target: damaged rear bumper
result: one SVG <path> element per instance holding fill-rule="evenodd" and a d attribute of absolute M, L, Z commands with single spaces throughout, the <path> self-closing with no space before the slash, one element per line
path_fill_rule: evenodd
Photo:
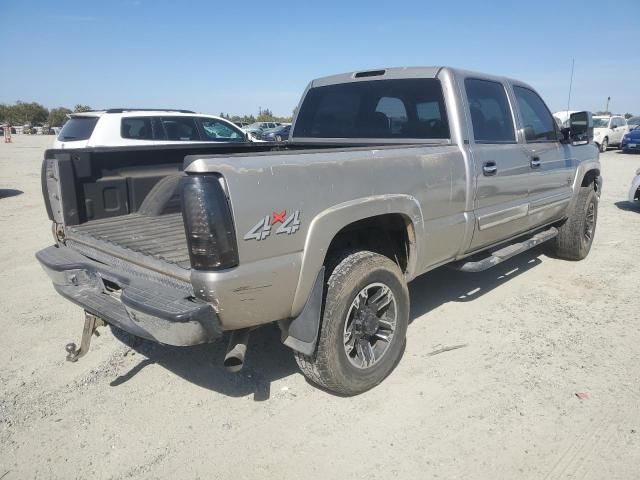
<path fill-rule="evenodd" d="M 37 252 L 36 257 L 53 282 L 55 288 L 58 293 L 109 323 L 137 336 L 168 345 L 185 346 L 211 342 L 220 337 L 222 333 L 220 321 L 212 306 L 194 298 L 189 285 L 179 286 L 170 282 L 160 282 L 123 272 L 84 256 L 71 248 L 52 246 Z"/>

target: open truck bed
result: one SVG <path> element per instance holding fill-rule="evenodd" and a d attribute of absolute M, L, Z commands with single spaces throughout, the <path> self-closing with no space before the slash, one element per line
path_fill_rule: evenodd
<path fill-rule="evenodd" d="M 133 255 L 146 255 L 158 260 L 170 263 L 184 269 L 190 269 L 189 256 L 183 222 L 182 214 L 174 213 L 155 216 L 147 216 L 134 213 L 124 216 L 91 221 L 80 225 L 68 227 L 66 233 L 68 241 L 90 246 L 119 256 L 118 252 L 123 249 L 128 251 Z"/>
<path fill-rule="evenodd" d="M 43 191 L 49 217 L 60 226 L 64 225 L 64 231 L 58 230 L 59 241 L 87 257 L 108 265 L 123 265 L 130 263 L 149 271 L 150 276 L 166 275 L 184 282 L 189 282 L 190 262 L 179 198 L 176 194 L 164 198 L 165 207 L 152 212 L 145 208 L 145 201 L 163 180 L 172 177 L 179 179 L 184 168 L 183 161 L 186 156 L 196 154 L 226 154 L 267 151 L 273 149 L 274 145 L 265 143 L 255 144 L 207 144 L 180 146 L 90 148 L 74 150 L 47 150 L 43 169 Z"/>

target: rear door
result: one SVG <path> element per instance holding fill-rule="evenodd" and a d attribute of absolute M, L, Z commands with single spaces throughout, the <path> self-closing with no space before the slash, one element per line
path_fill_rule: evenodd
<path fill-rule="evenodd" d="M 525 143 L 528 167 L 531 173 L 529 179 L 529 223 L 531 228 L 550 222 L 562 216 L 570 200 L 572 192 L 571 187 L 575 165 L 570 145 L 561 144 L 559 140 L 559 131 L 551 113 L 544 102 L 536 92 L 525 86 L 514 85 L 513 90 L 518 110 L 520 133 L 521 138 Z"/>
<path fill-rule="evenodd" d="M 476 226 L 471 244 L 471 251 L 506 239 L 528 228 L 528 184 L 530 172 L 529 161 L 524 149 L 517 141 L 512 103 L 505 84 L 500 81 L 469 77 L 463 81 L 470 120 L 470 149 L 473 158 L 476 187 L 474 210 L 476 217 Z"/>

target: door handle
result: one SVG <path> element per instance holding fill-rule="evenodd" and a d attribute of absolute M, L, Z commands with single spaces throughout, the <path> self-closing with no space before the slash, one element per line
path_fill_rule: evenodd
<path fill-rule="evenodd" d="M 533 156 L 530 161 L 530 164 L 531 168 L 538 168 L 541 166 L 541 162 L 539 157 L 537 156 Z"/>
<path fill-rule="evenodd" d="M 491 176 L 496 175 L 497 171 L 497 167 L 495 162 L 493 161 L 488 161 L 483 164 L 483 174 L 486 176 Z"/>

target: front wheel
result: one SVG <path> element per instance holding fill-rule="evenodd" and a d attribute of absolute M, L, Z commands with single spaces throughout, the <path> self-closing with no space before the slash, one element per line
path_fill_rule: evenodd
<path fill-rule="evenodd" d="M 600 146 L 600 152 L 604 153 L 607 151 L 608 145 L 608 138 L 605 137 L 602 141 L 601 145 Z"/>
<path fill-rule="evenodd" d="M 327 282 L 322 322 L 316 351 L 311 357 L 295 352 L 297 362 L 304 375 L 313 382 L 331 391 L 345 395 L 355 395 L 370 389 L 380 383 L 392 370 L 400 358 L 404 349 L 409 310 L 409 297 L 406 282 L 398 266 L 387 257 L 368 251 L 359 251 L 340 256 Z"/>
<path fill-rule="evenodd" d="M 595 233 L 597 221 L 598 198 L 595 190 L 593 184 L 585 187 L 580 187 L 575 206 L 566 221 L 558 228 L 559 234 L 548 243 L 553 253 L 556 257 L 572 260 L 583 260 L 588 254 L 592 245 Z"/>

